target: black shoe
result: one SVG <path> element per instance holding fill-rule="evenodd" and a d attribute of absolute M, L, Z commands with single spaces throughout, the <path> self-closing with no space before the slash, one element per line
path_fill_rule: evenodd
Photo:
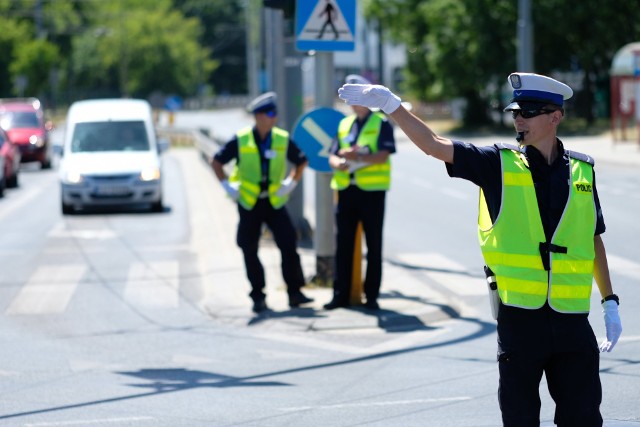
<path fill-rule="evenodd" d="M 298 292 L 294 294 L 289 296 L 289 303 L 290 307 L 297 307 L 303 304 L 309 303 L 314 301 L 314 299 L 306 296 L 301 292 Z"/>
<path fill-rule="evenodd" d="M 368 300 L 364 305 L 365 308 L 369 310 L 380 310 L 380 307 L 376 300 L 372 300 L 370 301 Z"/>
<path fill-rule="evenodd" d="M 323 306 L 324 309 L 328 310 L 332 310 L 338 308 L 344 308 L 349 306 L 349 303 L 345 302 L 335 301 L 337 300 L 333 300 Z"/>
<path fill-rule="evenodd" d="M 252 310 L 255 313 L 260 313 L 267 310 L 268 308 L 264 299 L 255 301 L 254 302 Z"/>

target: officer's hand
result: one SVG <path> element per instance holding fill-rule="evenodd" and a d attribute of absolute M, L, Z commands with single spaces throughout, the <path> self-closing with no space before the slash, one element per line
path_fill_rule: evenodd
<path fill-rule="evenodd" d="M 283 180 L 279 189 L 277 190 L 276 195 L 279 197 L 283 197 L 289 194 L 293 191 L 297 184 L 297 181 L 295 180 L 290 176 Z"/>
<path fill-rule="evenodd" d="M 622 331 L 622 326 L 618 311 L 618 302 L 611 300 L 602 303 L 606 333 L 606 338 L 599 346 L 601 352 L 608 352 L 612 351 L 620 336 Z"/>
<path fill-rule="evenodd" d="M 387 114 L 394 112 L 400 106 L 401 102 L 400 98 L 394 94 L 386 87 L 379 85 L 345 84 L 338 91 L 339 97 L 345 101 L 348 105 L 359 105 L 371 108 L 378 108 Z"/>
<path fill-rule="evenodd" d="M 237 186 L 237 184 L 233 184 L 231 183 L 226 179 L 221 182 L 221 183 L 224 189 L 230 198 L 232 198 L 235 202 L 239 197 L 239 190 Z"/>

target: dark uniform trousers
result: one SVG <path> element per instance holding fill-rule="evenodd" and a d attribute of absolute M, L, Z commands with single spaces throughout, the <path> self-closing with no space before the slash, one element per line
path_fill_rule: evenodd
<path fill-rule="evenodd" d="M 242 249 L 243 253 L 247 277 L 252 287 L 250 297 L 255 301 L 265 300 L 265 276 L 263 267 L 258 256 L 259 241 L 262 231 L 262 225 L 266 224 L 272 232 L 275 242 L 281 253 L 281 264 L 282 274 L 287 287 L 287 291 L 290 296 L 299 292 L 305 281 L 296 244 L 297 238 L 295 230 L 285 207 L 274 209 L 267 198 L 260 198 L 250 211 L 238 204 L 239 216 L 239 223 L 237 233 L 237 245 Z"/>
<path fill-rule="evenodd" d="M 500 305 L 498 325 L 499 400 L 504 427 L 538 427 L 540 423 L 540 406 L 539 387 L 543 372 L 546 377 L 549 392 L 556 405 L 554 421 L 559 427 L 601 427 L 603 422 L 599 409 L 602 393 L 599 375 L 599 353 L 596 338 L 585 314 L 565 314 L 556 312 L 547 305 L 539 309 L 531 310 Z"/>
<path fill-rule="evenodd" d="M 367 301 L 376 301 L 379 295 L 382 276 L 382 256 L 383 228 L 386 191 L 364 191 L 353 184 L 345 189 L 339 191 L 336 214 L 337 235 L 336 270 L 334 285 L 334 301 L 345 304 L 349 303 L 353 269 L 353 262 L 355 238 L 358 222 L 362 222 L 367 248 L 367 259 L 366 276 L 363 287 Z"/>

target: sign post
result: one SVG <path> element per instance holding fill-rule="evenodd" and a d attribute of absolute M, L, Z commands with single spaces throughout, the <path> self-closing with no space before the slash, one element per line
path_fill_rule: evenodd
<path fill-rule="evenodd" d="M 355 49 L 356 0 L 297 0 L 296 5 L 296 49 L 302 51 L 317 50 L 315 57 L 315 106 L 332 109 L 335 101 L 336 91 L 334 76 L 333 51 L 351 51 Z M 334 206 L 333 193 L 330 187 L 332 175 L 331 170 L 328 166 L 328 145 L 324 152 L 327 169 L 324 171 L 316 170 L 316 229 L 314 243 L 316 252 L 317 268 L 315 279 L 318 284 L 327 285 L 332 283 L 335 246 L 333 207 Z M 324 131 L 332 139 L 337 133 L 337 123 L 334 133 Z M 327 144 L 323 142 L 323 147 Z"/>
<path fill-rule="evenodd" d="M 635 117 L 638 143 L 640 144 L 640 50 L 634 50 L 634 69 L 635 91 Z"/>

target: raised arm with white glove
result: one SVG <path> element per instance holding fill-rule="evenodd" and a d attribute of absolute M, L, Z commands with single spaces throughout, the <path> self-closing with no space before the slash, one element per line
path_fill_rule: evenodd
<path fill-rule="evenodd" d="M 283 180 L 280 187 L 275 194 L 279 197 L 283 197 L 291 193 L 295 188 L 297 184 L 297 181 L 290 176 L 289 176 Z"/>
<path fill-rule="evenodd" d="M 605 324 L 606 338 L 599 346 L 601 352 L 611 352 L 616 344 L 622 332 L 622 327 L 618 309 L 618 303 L 613 300 L 609 300 L 602 303 Z"/>
<path fill-rule="evenodd" d="M 225 179 L 221 181 L 222 186 L 228 195 L 228 196 L 234 200 L 238 200 L 239 196 L 239 190 L 237 186 L 229 182 L 228 179 Z"/>
<path fill-rule="evenodd" d="M 401 104 L 401 99 L 387 88 L 380 85 L 354 84 L 345 84 L 338 90 L 339 98 L 343 100 L 349 105 L 358 105 L 370 108 L 380 108 L 384 113 L 389 114 L 393 113 Z"/>

